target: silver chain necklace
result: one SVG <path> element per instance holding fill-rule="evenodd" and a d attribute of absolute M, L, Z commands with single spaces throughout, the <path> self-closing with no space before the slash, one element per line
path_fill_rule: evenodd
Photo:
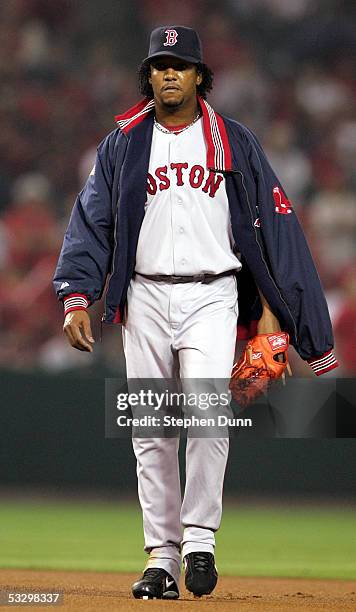
<path fill-rule="evenodd" d="M 201 116 L 202 115 L 199 111 L 197 115 L 194 119 L 189 125 L 185 126 L 184 127 L 177 130 L 170 130 L 166 128 L 157 122 L 155 115 L 154 118 L 154 126 L 162 132 L 168 134 L 173 134 L 171 133 L 177 134 L 182 132 L 186 130 L 192 126 Z"/>

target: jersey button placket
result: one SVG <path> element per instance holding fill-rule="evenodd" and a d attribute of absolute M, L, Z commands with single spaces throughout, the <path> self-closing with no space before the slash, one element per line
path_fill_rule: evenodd
<path fill-rule="evenodd" d="M 174 225 L 173 229 L 174 235 L 175 249 L 174 253 L 175 257 L 175 274 L 189 275 L 189 270 L 187 266 L 187 255 L 189 246 L 187 243 L 188 238 L 187 233 L 187 227 L 188 217 L 186 207 L 186 191 L 187 169 L 182 167 L 181 174 L 183 185 L 178 185 L 178 179 L 177 172 L 174 172 L 172 185 L 174 185 L 175 196 L 174 200 L 176 204 L 174 208 Z M 182 160 L 179 143 L 176 143 L 174 147 L 175 154 L 174 162 L 181 162 Z"/>
<path fill-rule="evenodd" d="M 170 199 L 171 207 L 172 246 L 174 274 L 179 274 L 178 270 L 181 250 L 180 247 L 180 232 L 179 228 L 183 226 L 182 213 L 185 214 L 182 210 L 183 201 L 182 186 L 178 184 L 178 175 L 177 170 L 171 168 L 171 163 L 175 163 L 179 162 L 180 156 L 180 146 L 175 135 L 170 144 L 169 168 L 171 189 Z"/>
<path fill-rule="evenodd" d="M 172 256 L 173 274 L 177 274 L 176 269 L 176 229 L 177 225 L 175 208 L 179 196 L 177 196 L 177 180 L 175 171 L 171 169 L 170 165 L 175 156 L 175 151 L 174 140 L 171 140 L 169 147 L 168 174 L 170 181 L 170 202 L 171 224 L 172 246 Z M 179 314 L 179 302 L 177 290 L 177 285 L 172 284 L 169 305 L 169 319 L 172 330 L 178 329 L 180 325 Z M 172 339 L 174 342 L 174 335 L 172 332 Z"/>
<path fill-rule="evenodd" d="M 189 255 L 191 247 L 189 240 L 189 230 L 188 221 L 186 218 L 186 212 L 183 208 L 179 208 L 179 214 L 177 215 L 176 240 L 176 251 L 175 249 L 176 261 L 178 266 L 177 270 L 177 274 L 188 275 L 193 272 L 189 269 Z"/>

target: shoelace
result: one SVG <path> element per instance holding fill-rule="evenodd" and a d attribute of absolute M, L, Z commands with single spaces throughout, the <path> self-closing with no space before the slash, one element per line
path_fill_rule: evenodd
<path fill-rule="evenodd" d="M 160 568 L 148 568 L 144 573 L 144 577 L 147 578 L 152 578 L 152 579 L 156 578 L 161 574 L 159 573 L 164 572 L 164 570 Z"/>
<path fill-rule="evenodd" d="M 193 556 L 193 560 L 194 568 L 198 571 L 204 573 L 205 573 L 209 570 L 211 563 L 211 557 L 209 557 L 205 555 L 197 553 L 196 552 Z"/>

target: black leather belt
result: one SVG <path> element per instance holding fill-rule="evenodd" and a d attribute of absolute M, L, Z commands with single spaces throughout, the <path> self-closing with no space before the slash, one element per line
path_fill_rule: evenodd
<path fill-rule="evenodd" d="M 136 272 L 134 273 L 138 275 L 153 281 L 170 283 L 175 284 L 180 283 L 201 282 L 205 284 L 210 283 L 219 278 L 237 274 L 237 270 L 228 270 L 218 274 L 200 274 L 188 276 L 170 275 L 151 275 L 143 274 Z"/>

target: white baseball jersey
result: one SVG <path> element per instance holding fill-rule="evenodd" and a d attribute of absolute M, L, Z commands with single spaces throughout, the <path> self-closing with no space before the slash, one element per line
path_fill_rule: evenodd
<path fill-rule="evenodd" d="M 205 167 L 207 154 L 201 119 L 179 134 L 165 133 L 154 126 L 150 156 L 145 213 L 138 241 L 135 270 L 141 274 L 190 275 L 204 273 L 217 274 L 231 269 L 240 270 L 241 264 L 234 253 L 228 202 L 223 174 L 211 172 Z M 175 380 L 178 370 L 183 390 L 187 392 L 187 383 L 208 380 L 207 390 L 220 392 L 221 383 L 227 386 L 234 359 L 238 307 L 236 279 L 232 276 L 219 278 L 208 284 L 193 282 L 178 284 L 154 281 L 138 274 L 132 278 L 127 295 L 127 317 L 122 330 L 128 380 L 140 378 Z M 177 451 L 179 438 L 142 438 L 133 436 L 133 447 L 137 461 L 138 489 L 144 520 L 145 550 L 150 554 L 146 567 L 164 568 L 178 584 L 181 568 L 181 557 L 195 551 L 214 552 L 216 531 L 220 524 L 222 508 L 222 489 L 229 445 L 229 437 L 187 438 L 185 491 L 182 502 Z M 167 491 L 170 501 L 167 505 Z"/>
<path fill-rule="evenodd" d="M 204 273 L 217 274 L 230 269 L 240 270 L 241 264 L 233 251 L 233 242 L 228 201 L 223 174 L 210 171 L 206 168 L 206 146 L 204 138 L 202 118 L 189 128 L 177 134 L 163 132 L 154 125 L 150 157 L 145 212 L 138 242 L 135 271 L 144 274 L 189 275 Z"/>

